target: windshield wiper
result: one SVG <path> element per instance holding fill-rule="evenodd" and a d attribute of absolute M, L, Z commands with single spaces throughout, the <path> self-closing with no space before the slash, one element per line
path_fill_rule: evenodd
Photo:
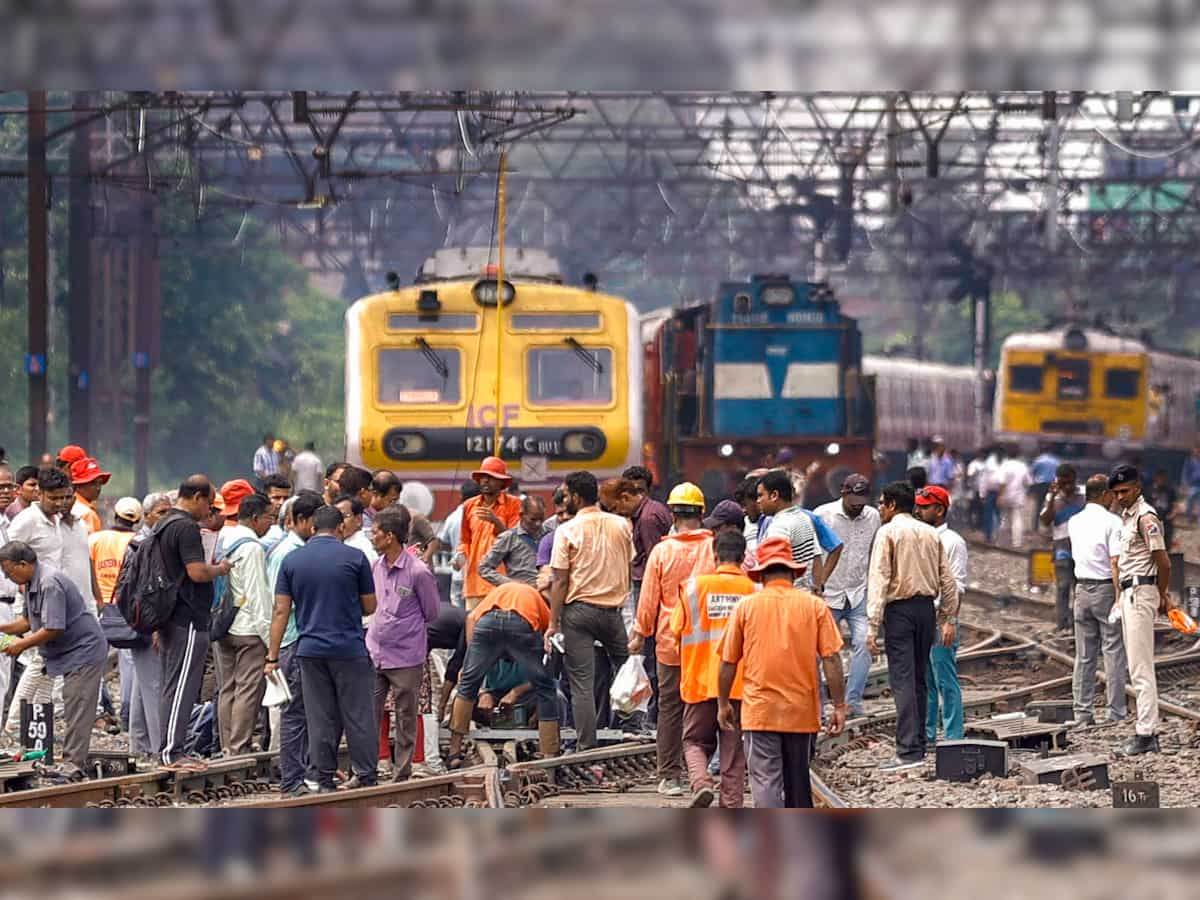
<path fill-rule="evenodd" d="M 443 379 L 447 379 L 449 375 L 449 369 L 446 363 L 433 349 L 423 337 L 418 337 L 414 340 L 422 354 L 432 367 Z"/>
<path fill-rule="evenodd" d="M 595 372 L 598 374 L 603 374 L 603 366 L 598 359 L 594 357 L 573 337 L 568 337 L 563 340 L 575 353 L 579 357 Z"/>

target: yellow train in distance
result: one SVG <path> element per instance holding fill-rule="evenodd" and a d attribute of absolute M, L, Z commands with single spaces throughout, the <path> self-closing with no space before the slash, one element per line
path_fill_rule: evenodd
<path fill-rule="evenodd" d="M 414 284 L 359 299 L 346 313 L 346 459 L 370 469 L 392 469 L 406 482 L 421 481 L 435 494 L 438 518 L 457 502 L 457 487 L 486 455 L 502 456 L 524 489 L 542 491 L 554 488 L 568 471 L 585 468 L 604 479 L 642 460 L 642 372 L 637 311 L 626 300 L 563 283 L 555 261 L 542 250 L 518 249 L 506 251 L 503 287 L 497 292 L 494 252 L 484 248 L 441 249 L 425 262 Z M 495 397 L 498 317 L 502 319 L 499 405 Z M 493 445 L 497 417 L 501 424 L 500 447 Z"/>
<path fill-rule="evenodd" d="M 1068 458 L 1115 458 L 1145 454 L 1153 464 L 1173 465 L 1196 442 L 1198 401 L 1200 397 L 1200 360 L 1154 350 L 1142 341 L 1094 328 L 1066 325 L 1035 333 L 1013 333 L 1002 346 L 994 410 L 995 438 L 1024 445 L 1053 444 Z"/>

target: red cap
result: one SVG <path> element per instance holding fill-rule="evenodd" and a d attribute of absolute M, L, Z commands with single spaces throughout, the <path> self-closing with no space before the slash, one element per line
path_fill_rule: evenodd
<path fill-rule="evenodd" d="M 939 505 L 948 510 L 950 509 L 951 503 L 951 499 L 949 494 L 943 487 L 937 486 L 928 486 L 917 491 L 915 501 L 916 505 L 921 506 Z"/>
<path fill-rule="evenodd" d="M 82 447 L 75 445 L 65 445 L 58 453 L 56 458 L 61 461 L 69 464 L 73 464 L 78 461 L 83 460 L 87 458 L 87 453 Z"/>
<path fill-rule="evenodd" d="M 755 551 L 756 565 L 747 571 L 753 580 L 761 580 L 762 572 L 769 567 L 778 566 L 785 566 L 798 574 L 805 571 L 806 566 L 794 560 L 790 542 L 782 537 L 775 537 L 763 541 Z"/>
<path fill-rule="evenodd" d="M 227 482 L 221 486 L 219 493 L 224 502 L 224 514 L 227 519 L 238 514 L 241 500 L 255 493 L 255 488 L 247 481 L 243 479 L 236 479 Z"/>
<path fill-rule="evenodd" d="M 471 474 L 472 479 L 478 481 L 481 476 L 490 476 L 506 482 L 512 482 L 512 477 L 508 472 L 506 465 L 501 458 L 494 457 L 487 457 L 482 462 L 479 469 Z"/>
<path fill-rule="evenodd" d="M 99 464 L 95 459 L 87 457 L 72 462 L 70 469 L 70 478 L 73 485 L 83 485 L 99 480 L 104 484 L 108 482 L 111 476 L 108 472 L 103 471 Z"/>

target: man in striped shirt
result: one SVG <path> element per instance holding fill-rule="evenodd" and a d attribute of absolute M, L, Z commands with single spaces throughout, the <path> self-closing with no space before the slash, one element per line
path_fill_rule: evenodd
<path fill-rule="evenodd" d="M 263 444 L 256 450 L 253 460 L 253 470 L 260 483 L 268 475 L 277 473 L 279 469 L 279 457 L 273 448 L 274 437 L 270 433 L 263 436 Z"/>
<path fill-rule="evenodd" d="M 788 540 L 793 550 L 793 560 L 812 572 L 800 577 L 796 583 L 812 588 L 818 595 L 823 592 L 826 580 L 837 565 L 843 546 L 841 539 L 810 511 L 803 508 L 795 496 L 792 481 L 787 471 L 778 469 L 767 472 L 758 483 L 758 503 L 761 513 L 773 517 L 762 538 L 782 537 Z M 827 555 L 821 560 L 822 553 Z"/>

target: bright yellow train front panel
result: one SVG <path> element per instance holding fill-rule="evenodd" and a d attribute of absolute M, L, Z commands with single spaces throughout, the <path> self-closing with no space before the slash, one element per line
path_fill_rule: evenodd
<path fill-rule="evenodd" d="M 436 488 L 458 485 L 485 455 L 501 455 L 512 465 L 525 461 L 523 487 L 545 487 L 558 483 L 565 472 L 585 468 L 602 477 L 616 474 L 639 458 L 641 441 L 641 377 L 636 310 L 619 298 L 559 284 L 513 280 L 514 297 L 503 309 L 500 407 L 495 400 L 497 362 L 496 307 L 476 302 L 473 280 L 431 282 L 362 298 L 347 311 L 346 434 L 348 459 L 370 468 L 387 468 Z M 501 423 L 501 452 L 493 446 L 497 416 Z"/>
<path fill-rule="evenodd" d="M 1144 441 L 1146 425 L 1146 357 L 1144 353 L 1122 353 L 1006 348 L 1003 354 L 996 426 L 1001 437 L 1039 435 L 1081 441 L 1113 440 L 1135 442 Z"/>

